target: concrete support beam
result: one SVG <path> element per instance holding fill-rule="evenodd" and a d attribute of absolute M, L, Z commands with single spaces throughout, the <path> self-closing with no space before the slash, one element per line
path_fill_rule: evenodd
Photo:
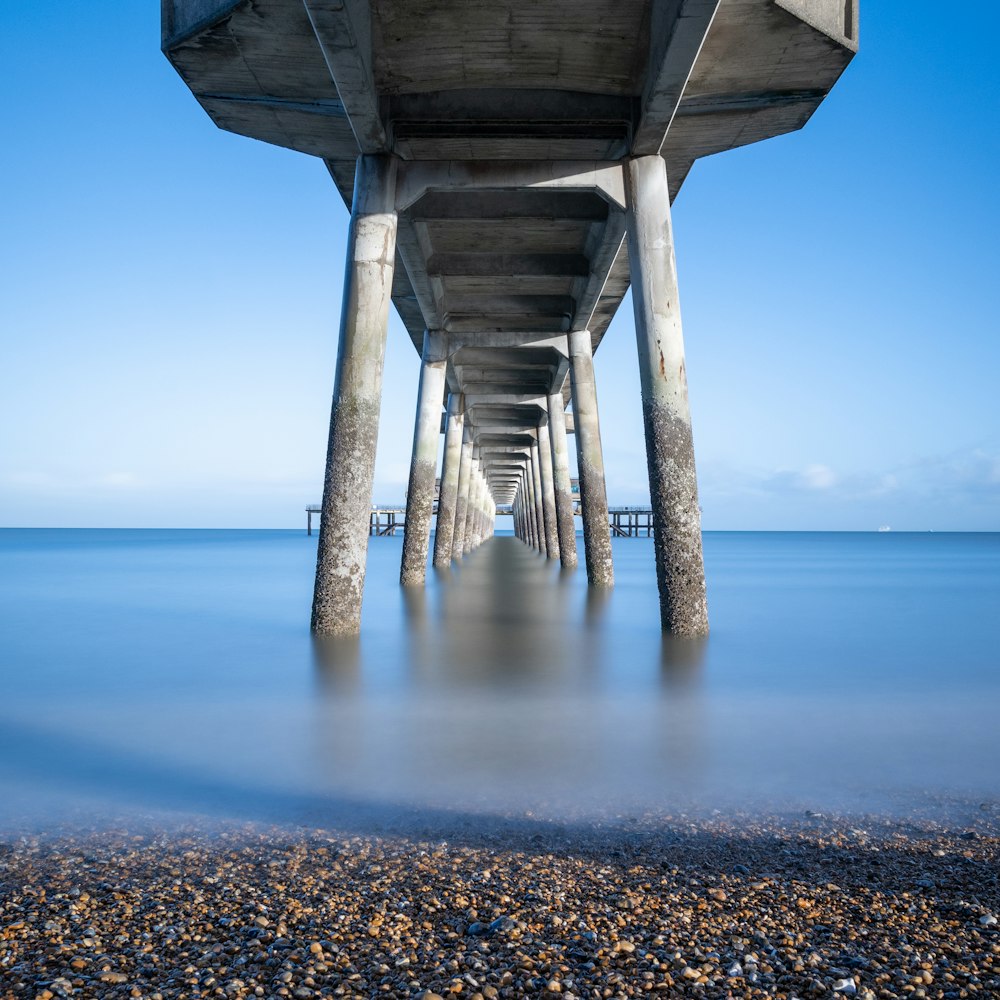
<path fill-rule="evenodd" d="M 560 161 L 542 160 L 520 161 L 513 160 L 493 161 L 488 160 L 470 161 L 461 160 L 419 161 L 406 161 L 398 188 L 397 206 L 400 211 L 407 209 L 428 192 L 495 190 L 559 189 L 584 192 L 597 191 L 610 205 L 625 208 L 624 190 L 620 167 L 617 161 Z"/>
<path fill-rule="evenodd" d="M 424 338 L 407 499 L 406 517 L 400 577 L 403 586 L 419 586 L 425 583 L 430 529 L 433 507 L 442 404 L 445 386 L 447 355 L 447 337 L 440 332 L 426 331 Z"/>
<path fill-rule="evenodd" d="M 461 559 L 464 551 L 465 541 L 465 526 L 469 495 L 473 445 L 471 424 L 466 419 L 463 429 L 463 438 L 456 505 L 455 523 L 453 534 L 451 558 L 455 560 Z"/>
<path fill-rule="evenodd" d="M 311 627 L 318 634 L 353 635 L 359 632 L 365 575 L 369 522 L 380 407 L 383 365 L 395 256 L 396 214 L 394 208 L 397 161 L 394 157 L 363 155 L 357 161 L 351 220 L 349 229 L 337 364 L 325 475 Z"/>
<path fill-rule="evenodd" d="M 578 557 L 573 507 L 573 501 L 563 398 L 558 392 L 548 396 L 548 423 L 553 472 L 554 489 L 560 560 L 564 568 L 575 568 L 578 564 Z"/>
<path fill-rule="evenodd" d="M 370 4 L 365 0 L 303 0 L 306 11 L 361 152 L 370 153 L 379 152 L 388 149 L 387 137 L 380 116 L 372 66 L 372 33 Z"/>
<path fill-rule="evenodd" d="M 667 180 L 664 162 L 658 155 L 631 159 L 627 165 L 629 254 L 638 349 L 662 628 L 680 635 L 701 636 L 709 632 L 695 464 Z"/>
<path fill-rule="evenodd" d="M 560 556 L 560 544 L 558 532 L 553 469 L 549 427 L 547 418 L 538 425 L 538 452 L 546 535 L 546 549 L 548 557 L 554 559 Z"/>
<path fill-rule="evenodd" d="M 720 0 L 675 0 L 671 3 L 653 4 L 650 44 L 644 90 L 641 100 L 641 115 L 634 129 L 632 154 L 659 154 L 682 97 L 689 78 L 718 9 Z"/>
<path fill-rule="evenodd" d="M 608 587 L 613 586 L 614 580 L 608 509 L 599 417 L 590 333 L 586 329 L 569 333 L 572 391 L 586 562 L 589 583 L 593 586 Z"/>
<path fill-rule="evenodd" d="M 435 539 L 433 563 L 438 569 L 450 566 L 455 522 L 459 475 L 461 462 L 463 429 L 464 423 L 463 398 L 461 393 L 450 393 L 448 401 L 448 413 Z"/>

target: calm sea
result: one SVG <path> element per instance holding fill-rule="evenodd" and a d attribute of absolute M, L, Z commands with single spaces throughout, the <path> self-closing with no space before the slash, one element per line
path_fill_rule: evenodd
<path fill-rule="evenodd" d="M 701 644 L 660 635 L 651 541 L 615 540 L 616 589 L 606 596 L 588 592 L 584 570 L 567 575 L 508 536 L 495 538 L 448 575 L 430 574 L 426 591 L 404 593 L 397 584 L 401 539 L 371 539 L 362 639 L 314 644 L 307 630 L 316 541 L 301 531 L 0 530 L 0 825 L 66 812 L 131 810 L 307 823 L 328 822 L 361 811 L 441 810 L 455 814 L 513 810 L 555 815 L 744 805 L 877 809 L 944 795 L 995 799 L 1000 789 L 1000 534 L 707 533 L 705 541 L 713 635 Z"/>

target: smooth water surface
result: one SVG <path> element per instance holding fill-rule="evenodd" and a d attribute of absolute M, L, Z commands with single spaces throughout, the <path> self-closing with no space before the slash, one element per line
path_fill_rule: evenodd
<path fill-rule="evenodd" d="M 427 590 L 402 591 L 397 582 L 401 538 L 372 538 L 361 641 L 313 642 L 307 629 L 316 539 L 294 531 L 5 530 L 0 539 L 0 824 L 70 809 L 172 811 L 298 823 L 332 822 L 354 810 L 428 808 L 474 813 L 511 809 L 548 814 L 742 805 L 877 808 L 930 793 L 995 798 L 1000 784 L 1000 534 L 706 533 L 712 636 L 705 642 L 681 641 L 660 635 L 651 540 L 619 539 L 614 542 L 616 586 L 611 593 L 588 592 L 584 570 L 567 575 L 513 539 L 499 535 L 447 575 L 429 574 Z"/>

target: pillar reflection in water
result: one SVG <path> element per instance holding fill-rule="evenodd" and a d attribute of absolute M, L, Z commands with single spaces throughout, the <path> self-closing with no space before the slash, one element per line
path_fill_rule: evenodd
<path fill-rule="evenodd" d="M 605 808 L 612 802 L 671 798 L 674 788 L 687 786 L 703 750 L 699 681 L 705 643 L 662 636 L 657 629 L 639 636 L 615 623 L 615 590 L 588 588 L 582 574 L 568 572 L 512 538 L 490 538 L 450 574 L 430 579 L 427 589 L 402 588 L 397 621 L 388 606 L 380 616 L 381 630 L 364 634 L 360 644 L 325 643 L 316 657 L 323 703 L 318 712 L 319 746 L 328 787 L 351 798 L 409 805 L 446 805 L 451 808 L 518 809 L 552 806 Z"/>

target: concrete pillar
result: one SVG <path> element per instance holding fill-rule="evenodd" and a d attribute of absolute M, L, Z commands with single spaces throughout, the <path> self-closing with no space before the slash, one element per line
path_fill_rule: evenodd
<path fill-rule="evenodd" d="M 472 466 L 472 426 L 466 421 L 463 427 L 463 440 L 461 452 L 460 471 L 456 503 L 456 511 L 451 556 L 453 560 L 461 559 L 464 551 L 465 537 L 465 529 L 470 483 L 470 477 Z"/>
<path fill-rule="evenodd" d="M 571 478 L 569 468 L 568 446 L 565 419 L 564 402 L 561 394 L 555 393 L 548 396 L 549 433 L 554 484 L 556 516 L 561 564 L 566 568 L 576 568 L 578 562 Z"/>
<path fill-rule="evenodd" d="M 545 519 L 547 556 L 553 559 L 558 558 L 560 553 L 555 501 L 554 479 L 552 462 L 549 427 L 546 419 L 539 424 L 537 440 L 544 515 Z"/>
<path fill-rule="evenodd" d="M 662 628 L 681 636 L 705 636 L 709 631 L 695 464 L 666 170 L 661 156 L 646 156 L 629 160 L 626 169 L 628 243 L 639 362 Z"/>
<path fill-rule="evenodd" d="M 315 634 L 354 635 L 359 633 L 365 575 L 369 523 L 381 397 L 383 363 L 394 266 L 397 219 L 395 208 L 396 158 L 364 154 L 358 158 L 347 248 L 337 363 L 326 464 L 311 626 Z"/>
<path fill-rule="evenodd" d="M 470 469 L 470 477 L 469 490 L 466 507 L 466 517 L 463 538 L 463 555 L 472 551 L 475 504 L 478 499 L 479 470 L 478 445 L 473 445 L 472 457 Z"/>
<path fill-rule="evenodd" d="M 536 531 L 536 546 L 543 555 L 547 555 L 544 510 L 537 441 L 533 439 L 530 449 L 530 467 Z"/>
<path fill-rule="evenodd" d="M 407 498 L 406 517 L 400 577 L 403 586 L 423 585 L 425 581 L 437 462 L 437 456 L 446 373 L 447 353 L 447 337 L 444 333 L 425 331 Z"/>
<path fill-rule="evenodd" d="M 530 463 L 526 461 L 522 474 L 522 485 L 521 489 L 524 496 L 526 539 L 529 546 L 536 547 L 536 542 L 534 528 L 534 506 L 532 486 L 532 480 L 529 473 Z"/>
<path fill-rule="evenodd" d="M 473 490 L 474 499 L 470 506 L 470 532 L 469 551 L 476 549 L 482 542 L 482 521 L 481 512 L 484 487 L 482 473 L 477 468 Z"/>
<path fill-rule="evenodd" d="M 448 400 L 448 412 L 440 492 L 436 525 L 433 563 L 436 568 L 447 568 L 450 563 L 454 530 L 462 445 L 462 436 L 464 421 L 464 402 L 462 393 L 451 393 Z"/>
<path fill-rule="evenodd" d="M 614 580 L 606 489 L 590 331 L 583 330 L 569 333 L 572 392 L 586 559 L 589 584 L 595 586 L 613 586 Z"/>

